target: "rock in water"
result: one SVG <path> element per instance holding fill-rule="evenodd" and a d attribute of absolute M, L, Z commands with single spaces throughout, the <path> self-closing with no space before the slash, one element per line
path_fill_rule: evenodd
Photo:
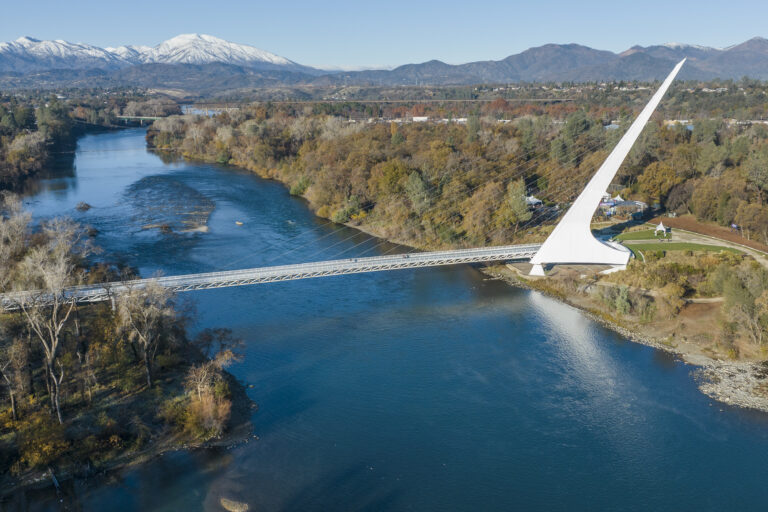
<path fill-rule="evenodd" d="M 220 503 L 223 508 L 229 512 L 247 512 L 249 509 L 249 505 L 246 503 L 236 501 L 225 498 L 221 498 Z"/>

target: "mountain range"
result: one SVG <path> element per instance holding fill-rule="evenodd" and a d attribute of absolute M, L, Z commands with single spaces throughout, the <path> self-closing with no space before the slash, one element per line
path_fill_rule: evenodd
<path fill-rule="evenodd" d="M 182 34 L 155 46 L 124 46 L 105 48 L 60 40 L 46 41 L 25 37 L 0 45 L 0 87 L 124 85 L 151 87 L 178 87 L 188 90 L 206 91 L 284 85 L 464 85 L 482 83 L 617 80 L 652 80 L 663 78 L 676 62 L 685 57 L 689 60 L 679 76 L 684 79 L 742 78 L 768 79 L 768 40 L 758 37 L 727 48 L 716 48 L 676 43 L 648 46 L 635 46 L 621 53 L 599 50 L 576 44 L 549 44 L 532 48 L 498 61 L 489 60 L 453 65 L 436 60 L 384 70 L 334 71 L 317 69 L 251 46 L 233 43 L 210 35 Z"/>
<path fill-rule="evenodd" d="M 82 43 L 71 43 L 63 40 L 45 41 L 25 36 L 9 43 L 0 43 L 0 72 L 24 73 L 57 69 L 93 69 L 114 70 L 142 64 L 205 64 L 217 62 L 263 69 L 289 70 L 316 73 L 314 68 L 303 66 L 281 56 L 250 46 L 233 43 L 213 36 L 201 34 L 181 34 L 154 47 L 142 46 L 125 46 L 102 48 Z"/>

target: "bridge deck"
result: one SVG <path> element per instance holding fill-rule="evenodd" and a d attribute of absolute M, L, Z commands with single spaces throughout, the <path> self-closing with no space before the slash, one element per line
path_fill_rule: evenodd
<path fill-rule="evenodd" d="M 509 260 L 521 260 L 533 258 L 541 244 L 529 244 L 458 250 L 438 251 L 398 255 L 343 259 L 280 266 L 262 267 L 238 270 L 162 277 L 70 287 L 65 290 L 65 295 L 83 303 L 104 301 L 115 295 L 132 288 L 141 288 L 149 282 L 153 282 L 177 292 L 218 288 L 337 275 L 436 266 Z M 17 309 L 21 300 L 47 301 L 46 295 L 38 291 L 25 291 L 0 295 L 0 306 L 7 310 Z"/>

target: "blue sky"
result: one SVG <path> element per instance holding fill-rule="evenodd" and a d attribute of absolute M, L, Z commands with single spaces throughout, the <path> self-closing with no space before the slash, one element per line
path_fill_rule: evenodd
<path fill-rule="evenodd" d="M 478 0 L 457 2 L 384 0 L 375 2 L 340 0 L 297 1 L 159 0 L 0 0 L 0 41 L 9 41 L 23 35 L 44 39 L 62 39 L 104 46 L 142 44 L 151 46 L 180 33 L 205 33 L 268 50 L 303 64 L 318 66 L 378 66 L 420 62 L 435 58 L 451 63 L 501 58 L 547 42 L 565 43 L 574 42 L 601 49 L 621 51 L 635 44 L 647 45 L 668 42 L 681 42 L 723 47 L 757 36 L 768 37 L 768 1 L 700 0 L 591 1 L 587 0 L 516 1 Z"/>

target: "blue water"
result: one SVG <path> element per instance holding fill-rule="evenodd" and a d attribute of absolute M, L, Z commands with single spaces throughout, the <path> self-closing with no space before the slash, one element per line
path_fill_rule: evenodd
<path fill-rule="evenodd" d="M 698 392 L 690 368 L 665 353 L 631 343 L 584 317 L 579 311 L 544 296 L 489 280 L 469 266 L 335 277 L 192 293 L 199 315 L 194 329 L 226 325 L 246 341 L 245 358 L 231 369 L 259 405 L 252 419 L 257 439 L 233 449 L 175 453 L 100 480 L 77 483 L 74 500 L 85 510 L 221 510 L 220 497 L 249 503 L 251 510 L 765 510 L 768 497 L 768 415 L 722 406 Z M 143 130 L 91 135 L 81 139 L 73 168 L 52 173 L 25 199 L 37 218 L 66 214 L 99 230 L 96 240 L 108 257 L 139 267 L 143 275 L 197 272 L 394 251 L 395 247 L 315 218 L 300 199 L 290 197 L 283 186 L 243 172 L 201 164 L 166 164 L 144 149 Z M 155 197 L 165 194 L 168 203 L 151 215 L 174 217 L 178 205 L 214 204 L 207 233 L 166 233 L 143 229 L 148 205 L 132 191 L 138 182 Z M 57 501 L 40 497 L 31 509 L 58 510 Z M 94 207 L 81 214 L 73 208 L 81 200 Z"/>

